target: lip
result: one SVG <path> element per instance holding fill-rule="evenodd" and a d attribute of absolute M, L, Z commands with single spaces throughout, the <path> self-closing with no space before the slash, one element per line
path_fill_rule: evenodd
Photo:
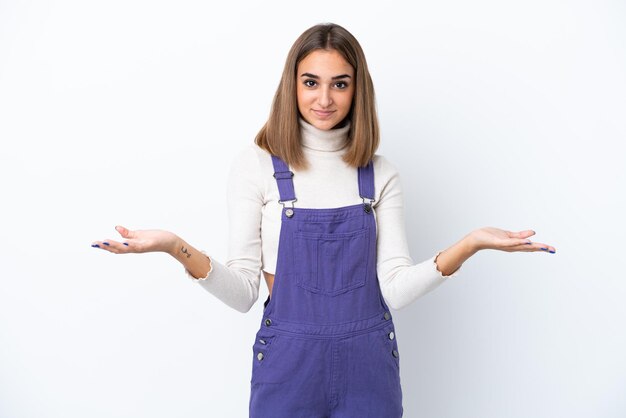
<path fill-rule="evenodd" d="M 325 119 L 330 117 L 335 111 L 323 111 L 312 109 L 313 112 L 320 118 Z"/>

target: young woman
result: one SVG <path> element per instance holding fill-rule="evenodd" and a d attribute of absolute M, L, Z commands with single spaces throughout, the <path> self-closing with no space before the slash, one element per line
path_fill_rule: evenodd
<path fill-rule="evenodd" d="M 93 246 L 117 253 L 166 252 L 181 262 L 190 276 L 227 305 L 246 313 L 258 298 L 261 270 L 270 290 L 253 346 L 250 410 L 251 418 L 338 417 L 398 418 L 403 415 L 398 343 L 390 308 L 402 308 L 456 274 L 463 262 L 481 249 L 555 252 L 554 247 L 529 240 L 533 230 L 514 232 L 488 227 L 472 231 L 451 247 L 416 265 L 409 255 L 403 217 L 403 195 L 397 170 L 382 156 L 375 153 L 380 142 L 373 87 L 364 55 L 358 42 L 347 30 L 335 24 L 321 24 L 308 29 L 298 38 L 290 50 L 268 120 L 252 143 L 235 158 L 229 177 L 228 200 L 230 223 L 229 261 L 224 265 L 198 250 L 172 232 L 157 230 L 132 230 L 116 226 L 124 241 L 96 241 Z"/>

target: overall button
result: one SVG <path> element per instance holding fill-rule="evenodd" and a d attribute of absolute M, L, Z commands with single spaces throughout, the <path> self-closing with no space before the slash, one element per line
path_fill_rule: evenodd
<path fill-rule="evenodd" d="M 389 312 L 385 312 L 384 314 L 384 318 L 385 320 L 389 320 L 391 317 L 390 313 Z"/>
<path fill-rule="evenodd" d="M 266 326 L 270 326 L 272 322 L 271 319 L 267 318 L 266 320 L 265 318 L 265 324 Z"/>
<path fill-rule="evenodd" d="M 291 218 L 293 216 L 294 212 L 292 209 L 286 209 L 285 213 L 287 217 Z"/>
<path fill-rule="evenodd" d="M 392 355 L 397 358 L 399 357 L 399 355 L 398 351 L 394 349 L 392 352 Z"/>
<path fill-rule="evenodd" d="M 388 335 L 389 339 L 392 340 L 395 338 L 395 335 L 393 331 L 391 331 Z"/>
<path fill-rule="evenodd" d="M 260 361 L 263 360 L 264 356 L 265 355 L 261 352 L 260 351 L 257 355 L 257 359 Z"/>

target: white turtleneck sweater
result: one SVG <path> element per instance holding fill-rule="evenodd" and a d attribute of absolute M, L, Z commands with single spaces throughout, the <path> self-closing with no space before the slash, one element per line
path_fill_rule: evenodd
<path fill-rule="evenodd" d="M 228 177 L 227 199 L 229 219 L 229 236 L 228 259 L 224 264 L 203 252 L 211 261 L 211 269 L 205 278 L 195 279 L 187 272 L 188 276 L 227 305 L 241 312 L 248 312 L 258 298 L 262 270 L 275 275 L 282 209 L 270 154 L 253 143 L 240 150 L 233 160 Z M 377 273 L 383 297 L 390 308 L 400 309 L 440 285 L 446 278 L 456 276 L 459 270 L 446 277 L 438 271 L 435 260 L 440 251 L 427 260 L 415 265 L 410 256 L 407 243 L 404 217 L 403 194 L 399 174 L 393 165 L 383 156 L 374 154 L 375 199 L 373 210 L 377 226 Z M 346 148 L 349 125 L 328 131 L 319 130 L 301 119 L 302 147 L 311 167 L 303 172 L 292 169 L 296 201 L 293 206 L 304 208 L 332 208 L 362 203 L 358 190 L 357 169 L 346 164 L 341 158 Z"/>

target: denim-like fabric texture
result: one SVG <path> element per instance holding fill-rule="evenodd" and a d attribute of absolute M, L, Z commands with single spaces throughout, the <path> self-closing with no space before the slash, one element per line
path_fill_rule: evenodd
<path fill-rule="evenodd" d="M 392 317 L 381 293 L 376 271 L 376 224 L 370 202 L 374 197 L 374 178 L 372 161 L 366 167 L 359 167 L 359 192 L 365 203 L 345 207 L 322 209 L 301 208 L 287 203 L 282 212 L 277 266 L 271 298 L 265 302 L 262 320 L 253 345 L 250 407 L 250 418 L 400 418 L 403 414 L 398 345 Z M 280 158 L 272 156 L 278 186 L 282 201 L 294 200 L 295 196 L 291 172 Z"/>

